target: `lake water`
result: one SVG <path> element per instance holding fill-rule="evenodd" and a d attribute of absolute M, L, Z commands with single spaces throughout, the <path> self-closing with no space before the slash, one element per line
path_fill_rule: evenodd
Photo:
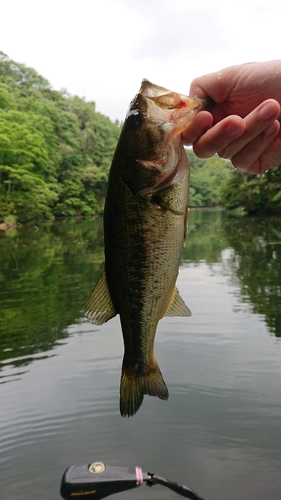
<path fill-rule="evenodd" d="M 4 500 L 59 500 L 60 479 L 67 466 L 98 461 L 121 466 L 139 466 L 143 469 L 185 484 L 207 500 L 281 500 L 281 218 L 233 218 L 220 211 L 192 211 L 189 216 L 189 229 L 178 281 L 178 289 L 193 313 L 192 318 L 165 318 L 159 323 L 155 345 L 155 353 L 170 393 L 168 402 L 147 396 L 138 413 L 132 418 L 122 419 L 119 414 L 119 383 L 123 351 L 122 336 L 118 317 L 99 327 L 89 324 L 82 315 L 85 302 L 103 267 L 103 244 L 101 219 L 60 221 L 28 226 L 0 233 L 0 498 Z M 125 500 L 172 499 L 178 496 L 161 486 L 149 488 L 145 486 L 114 497 Z"/>

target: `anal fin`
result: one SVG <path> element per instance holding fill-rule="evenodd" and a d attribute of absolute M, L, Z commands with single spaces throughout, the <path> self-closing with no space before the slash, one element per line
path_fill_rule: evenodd
<path fill-rule="evenodd" d="M 175 287 L 172 295 L 171 300 L 165 313 L 164 316 L 181 316 L 188 317 L 192 316 L 192 314 L 190 310 L 183 300 L 178 291 L 177 287 Z"/>

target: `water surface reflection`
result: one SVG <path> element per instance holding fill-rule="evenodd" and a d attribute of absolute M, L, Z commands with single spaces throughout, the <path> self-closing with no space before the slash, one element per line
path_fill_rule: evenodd
<path fill-rule="evenodd" d="M 119 415 L 119 382 L 123 350 L 119 321 L 117 317 L 101 327 L 95 327 L 83 319 L 82 311 L 86 299 L 103 266 L 102 220 L 63 221 L 21 228 L 16 233 L 0 235 L 1 268 L 0 379 L 0 451 L 1 491 L 4 499 L 22 500 L 59 498 L 59 482 L 64 469 L 73 463 L 86 463 L 97 459 L 119 465 L 136 465 L 187 484 L 208 500 L 280 500 L 281 490 L 280 468 L 281 456 L 281 360 L 280 343 L 281 225 L 278 219 L 233 219 L 220 212 L 190 212 L 187 246 L 184 250 L 178 284 L 181 294 L 193 312 L 192 318 L 164 318 L 160 323 L 156 338 L 156 355 L 170 392 L 169 402 L 147 397 L 137 416 L 123 420 Z M 159 487 L 143 488 L 118 496 L 123 499 L 176 498 L 174 494 Z"/>

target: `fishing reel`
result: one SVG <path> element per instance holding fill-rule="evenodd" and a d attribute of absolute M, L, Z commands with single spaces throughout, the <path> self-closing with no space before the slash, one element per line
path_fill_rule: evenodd
<path fill-rule="evenodd" d="M 108 496 L 141 486 L 143 484 L 150 486 L 157 484 L 167 487 L 179 495 L 192 500 L 205 500 L 198 496 L 194 491 L 183 485 L 166 479 L 149 472 L 145 473 L 138 467 L 124 467 L 107 465 L 102 462 L 95 462 L 89 465 L 74 465 L 66 469 L 61 481 L 60 493 L 63 499 L 68 500 L 81 499 L 96 500 L 100 500 Z"/>

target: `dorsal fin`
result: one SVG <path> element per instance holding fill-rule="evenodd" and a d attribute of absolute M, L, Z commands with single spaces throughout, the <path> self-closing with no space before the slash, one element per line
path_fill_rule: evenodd
<path fill-rule="evenodd" d="M 117 314 L 117 313 L 112 302 L 108 288 L 105 272 L 104 270 L 96 285 L 91 293 L 84 310 L 85 315 L 89 320 L 92 324 L 100 325 L 106 322 Z"/>

